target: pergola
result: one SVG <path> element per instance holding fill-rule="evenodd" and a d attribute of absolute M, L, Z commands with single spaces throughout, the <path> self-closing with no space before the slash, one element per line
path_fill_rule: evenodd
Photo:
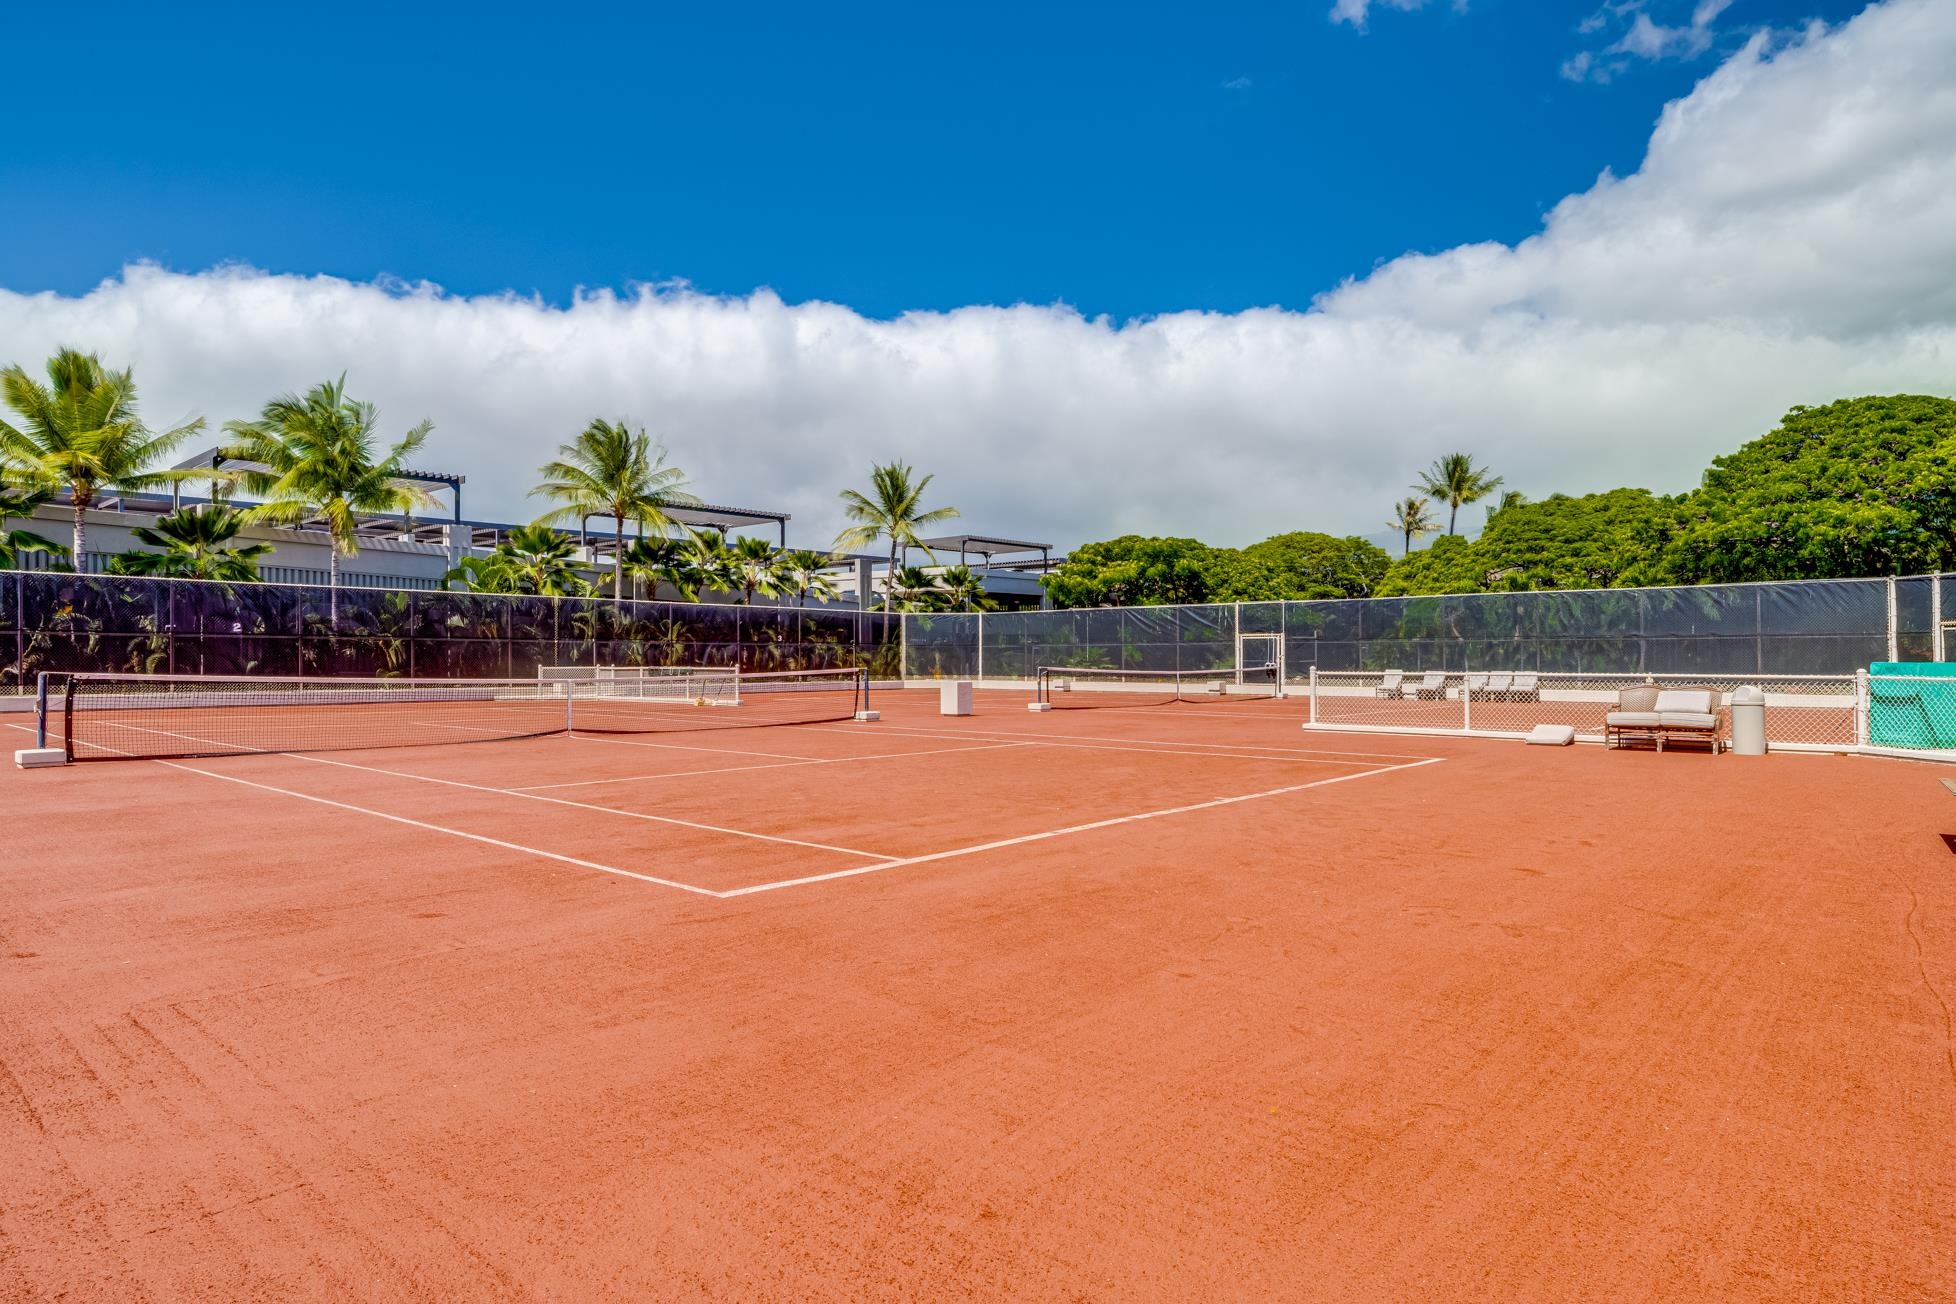
<path fill-rule="evenodd" d="M 446 523 L 420 523 L 399 514 L 365 514 L 356 519 L 356 533 L 370 537 L 414 538 L 422 541 L 435 542 L 441 541 Z M 445 489 L 450 492 L 451 524 L 464 525 L 461 513 L 461 489 L 467 478 L 463 475 L 404 469 L 393 478 L 401 483 L 430 490 Z M 262 464 L 226 456 L 221 448 L 211 448 L 177 464 L 172 469 L 178 471 L 210 470 L 215 476 L 227 470 L 264 472 L 270 469 Z M 182 506 L 182 480 L 172 484 L 171 511 Z M 132 499 L 126 507 L 115 500 L 104 500 L 102 507 L 115 506 L 123 510 L 145 510 Z M 295 523 L 300 529 L 324 526 L 323 518 L 315 517 Z"/>
<path fill-rule="evenodd" d="M 970 556 L 977 555 L 987 569 L 1044 571 L 1052 568 L 1049 543 L 971 534 L 958 534 L 923 539 L 919 542 L 933 553 L 957 550 L 961 565 L 968 565 Z M 994 559 L 1001 554 L 1008 559 L 1001 562 Z M 1031 557 L 1032 553 L 1040 554 L 1036 560 Z"/>

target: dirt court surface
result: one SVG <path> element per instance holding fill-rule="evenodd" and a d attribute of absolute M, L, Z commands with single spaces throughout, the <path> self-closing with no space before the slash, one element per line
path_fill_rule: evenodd
<path fill-rule="evenodd" d="M 1956 815 L 1937 767 L 1854 757 L 1745 758 L 1300 731 L 1301 702 L 1026 713 L 1024 695 L 980 694 L 974 718 L 940 718 L 934 694 L 878 692 L 881 723 L 67 767 L 0 775 L 0 1300 L 1179 1299 L 1466 1300 L 1927 1300 L 1956 1298 Z"/>

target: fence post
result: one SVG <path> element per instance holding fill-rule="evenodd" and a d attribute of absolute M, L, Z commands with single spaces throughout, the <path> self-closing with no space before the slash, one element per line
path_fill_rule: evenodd
<path fill-rule="evenodd" d="M 1941 664 L 1945 659 L 1945 637 L 1943 625 L 1942 586 L 1942 574 L 1939 570 L 1931 576 L 1932 617 L 1931 622 L 1932 660 Z"/>
<path fill-rule="evenodd" d="M 1309 668 L 1308 704 L 1308 723 L 1315 725 L 1318 720 L 1318 673 L 1315 661 Z"/>
<path fill-rule="evenodd" d="M 900 684 L 907 682 L 909 666 L 908 651 L 908 643 L 909 613 L 900 612 L 895 614 L 899 622 L 899 662 L 897 678 Z"/>
<path fill-rule="evenodd" d="M 1463 725 L 1463 732 L 1471 732 L 1472 727 L 1471 714 L 1471 695 L 1470 678 L 1467 661 L 1463 657 L 1462 679 Z"/>
<path fill-rule="evenodd" d="M 1243 682 L 1242 605 L 1241 600 L 1233 603 L 1233 626 L 1235 650 L 1235 681 L 1240 686 Z"/>
<path fill-rule="evenodd" d="M 977 634 L 976 663 L 976 679 L 982 683 L 984 676 L 984 614 L 981 609 L 976 615 Z"/>
<path fill-rule="evenodd" d="M 1891 662 L 1899 662 L 1898 647 L 1898 611 L 1896 579 L 1891 575 L 1886 581 L 1887 621 L 1887 660 Z"/>
<path fill-rule="evenodd" d="M 1858 747 L 1867 747 L 1870 742 L 1870 679 L 1867 669 L 1857 669 L 1855 673 L 1855 739 Z"/>

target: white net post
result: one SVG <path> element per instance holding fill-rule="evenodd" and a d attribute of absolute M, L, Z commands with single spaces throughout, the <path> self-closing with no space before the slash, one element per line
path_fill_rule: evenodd
<path fill-rule="evenodd" d="M 1472 732 L 1472 677 L 1464 660 L 1461 682 L 1463 732 Z"/>
<path fill-rule="evenodd" d="M 1309 704 L 1308 723 L 1315 725 L 1318 720 L 1318 680 L 1317 667 L 1314 662 L 1309 669 L 1309 677 L 1308 698 Z"/>

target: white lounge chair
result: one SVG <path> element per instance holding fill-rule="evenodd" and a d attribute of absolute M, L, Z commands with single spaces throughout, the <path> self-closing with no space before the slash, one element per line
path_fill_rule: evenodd
<path fill-rule="evenodd" d="M 1513 700 L 1525 700 L 1536 701 L 1540 700 L 1539 676 L 1538 672 L 1516 672 L 1509 691 Z"/>
<path fill-rule="evenodd" d="M 1418 700 L 1436 700 L 1445 697 L 1446 674 L 1442 671 L 1426 672 L 1417 684 L 1408 685 L 1401 691 L 1404 698 Z"/>
<path fill-rule="evenodd" d="M 1380 682 L 1375 690 L 1376 696 L 1384 698 L 1399 697 L 1405 673 L 1396 669 L 1383 672 Z"/>

